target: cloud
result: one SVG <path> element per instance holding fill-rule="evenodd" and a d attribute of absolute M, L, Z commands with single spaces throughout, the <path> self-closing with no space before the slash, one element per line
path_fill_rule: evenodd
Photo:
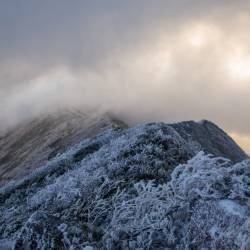
<path fill-rule="evenodd" d="M 0 9 L 0 99 L 0 109 L 1 127 L 7 127 L 20 121 L 48 110 L 74 105 L 97 108 L 114 112 L 132 123 L 159 120 L 170 122 L 190 119 L 199 120 L 205 118 L 216 122 L 234 134 L 250 136 L 250 120 L 247 115 L 250 102 L 249 93 L 250 36 L 247 31 L 250 23 L 249 4 L 244 1 L 202 1 L 194 0 L 170 1 L 162 0 L 150 1 L 140 0 L 116 1 L 112 0 L 102 1 L 65 1 L 34 1 L 28 0 L 22 3 L 16 0 L 3 3 Z"/>

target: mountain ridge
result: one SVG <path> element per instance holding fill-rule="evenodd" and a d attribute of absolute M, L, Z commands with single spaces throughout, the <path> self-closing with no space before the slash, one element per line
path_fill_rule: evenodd
<path fill-rule="evenodd" d="M 48 161 L 46 165 L 35 170 L 32 174 L 17 182 L 13 182 L 0 189 L 0 247 L 7 249 L 80 249 L 185 249 L 246 249 L 250 247 L 249 235 L 250 201 L 249 184 L 250 159 L 245 160 L 236 164 L 223 157 L 217 157 L 198 151 L 199 147 L 189 140 L 185 140 L 176 130 L 173 126 L 162 123 L 141 124 L 132 128 L 110 128 L 91 138 L 85 139 Z M 186 126 L 179 126 L 180 130 Z"/>
<path fill-rule="evenodd" d="M 228 158 L 234 162 L 239 162 L 249 157 L 237 144 L 231 137 L 218 126 L 214 123 L 207 120 L 203 120 L 199 122 L 191 121 L 187 121 L 171 124 L 168 125 L 172 126 L 185 140 L 198 144 L 200 148 L 197 150 L 203 150 L 204 152 L 212 154 L 216 156 L 220 156 Z"/>
<path fill-rule="evenodd" d="M 2 137 L 0 137 L 0 177 L 0 185 L 5 183 L 12 179 L 23 177 L 38 167 L 43 165 L 58 154 L 64 152 L 69 147 L 78 143 L 85 138 L 91 137 L 113 126 L 127 126 L 123 123 L 113 119 L 107 114 L 97 114 L 89 112 L 88 113 L 73 109 L 73 110 L 62 111 L 57 113 L 53 113 L 29 120 L 18 125 L 7 132 L 4 133 Z"/>
<path fill-rule="evenodd" d="M 72 109 L 42 116 L 19 125 L 6 133 L 0 139 L 0 186 L 11 180 L 19 179 L 30 173 L 35 169 L 45 164 L 49 160 L 53 158 L 58 154 L 62 153 L 68 148 L 78 143 L 85 138 L 92 137 L 105 130 L 112 127 L 128 128 L 127 124 L 109 113 L 96 114 L 92 112 L 84 112 L 74 109 Z M 202 150 L 213 155 L 226 157 L 235 162 L 244 160 L 248 157 L 239 146 L 226 133 L 213 123 L 205 120 L 201 122 L 190 121 L 168 124 L 176 130 L 184 140 L 188 142 L 194 149 L 196 153 Z"/>

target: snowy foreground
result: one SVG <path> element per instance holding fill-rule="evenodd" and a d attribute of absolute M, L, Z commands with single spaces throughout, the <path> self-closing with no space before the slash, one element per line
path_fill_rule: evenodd
<path fill-rule="evenodd" d="M 250 160 L 245 160 L 239 163 L 233 163 L 228 159 L 205 154 L 201 151 L 197 153 L 197 144 L 186 141 L 173 127 L 160 123 L 143 125 L 128 129 L 110 129 L 92 139 L 87 139 L 52 160 L 44 167 L 37 169 L 35 173 L 18 182 L 14 182 L 0 189 L 0 249 L 83 249 L 87 250 L 100 249 L 235 249 L 250 250 Z"/>

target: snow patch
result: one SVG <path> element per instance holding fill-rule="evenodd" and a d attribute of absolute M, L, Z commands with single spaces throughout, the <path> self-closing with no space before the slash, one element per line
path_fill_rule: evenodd
<path fill-rule="evenodd" d="M 226 199 L 224 199 L 219 201 L 219 205 L 225 212 L 230 214 L 233 215 L 241 217 L 244 217 L 245 213 L 245 211 L 244 207 L 243 207 L 234 201 Z"/>

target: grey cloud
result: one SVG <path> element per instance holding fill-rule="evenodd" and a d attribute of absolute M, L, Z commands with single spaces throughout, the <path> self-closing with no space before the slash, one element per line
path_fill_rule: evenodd
<path fill-rule="evenodd" d="M 236 89 L 238 81 L 231 79 L 223 68 L 229 57 L 228 53 L 238 44 L 244 44 L 244 53 L 248 58 L 250 37 L 246 32 L 250 21 L 248 1 L 183 0 L 179 1 L 161 0 L 152 1 L 140 0 L 115 1 L 79 0 L 72 1 L 60 0 L 51 1 L 47 0 L 41 1 L 35 0 L 15 1 L 2 1 L 0 11 L 0 115 L 2 122 L 1 126 L 8 126 L 24 118 L 38 114 L 49 107 L 59 108 L 70 105 L 92 106 L 112 111 L 128 119 L 131 123 L 154 120 L 172 121 L 204 118 L 214 120 L 231 132 L 250 135 L 250 119 L 246 116 L 249 105 L 249 85 L 245 83 Z M 185 35 L 192 34 L 192 27 L 194 23 L 208 24 L 216 27 L 222 35 L 214 42 L 213 40 L 201 50 L 196 52 L 186 46 Z M 218 34 L 211 32 L 207 39 L 215 39 Z"/>

